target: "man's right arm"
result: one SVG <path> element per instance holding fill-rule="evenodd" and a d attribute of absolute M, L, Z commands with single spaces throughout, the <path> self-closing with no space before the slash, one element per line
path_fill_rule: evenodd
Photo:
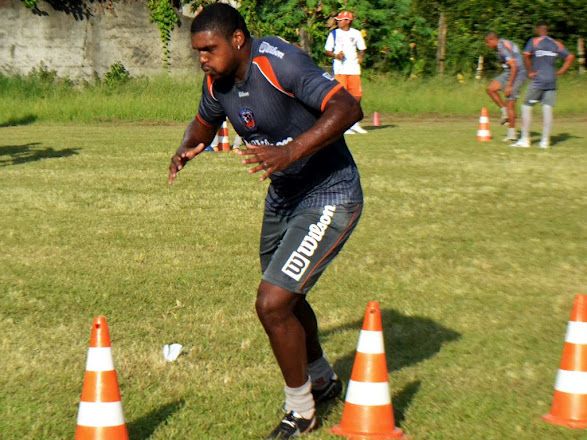
<path fill-rule="evenodd" d="M 529 78 L 533 78 L 536 76 L 536 72 L 533 71 L 532 60 L 531 58 L 533 53 L 533 43 L 531 38 L 527 43 L 524 49 L 523 56 L 523 61 Z"/>
<path fill-rule="evenodd" d="M 210 144 L 214 137 L 217 129 L 211 125 L 204 122 L 199 116 L 193 119 L 186 129 L 181 143 L 175 154 L 173 155 L 169 166 L 168 183 L 172 185 L 179 171 L 184 168 L 186 163 L 202 152 L 206 146 Z"/>

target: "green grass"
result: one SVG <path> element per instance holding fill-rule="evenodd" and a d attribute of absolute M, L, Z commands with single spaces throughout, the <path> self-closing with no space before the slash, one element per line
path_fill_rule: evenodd
<path fill-rule="evenodd" d="M 103 83 L 91 83 L 74 85 L 70 82 L 53 78 L 50 72 L 40 71 L 33 75 L 22 77 L 8 77 L 0 75 L 0 126 L 11 126 L 28 124 L 36 121 L 61 123 L 65 122 L 82 123 L 112 121 L 131 121 L 182 122 L 192 118 L 197 110 L 201 87 L 201 74 L 194 69 L 194 76 L 176 77 L 165 75 L 152 78 L 133 78 L 129 82 L 110 87 Z M 393 76 L 381 76 L 365 74 L 363 107 L 367 115 L 375 111 L 406 116 L 434 115 L 438 117 L 478 115 L 481 106 L 493 106 L 485 92 L 488 81 L 465 80 L 462 84 L 452 77 L 409 80 Z M 587 104 L 587 94 L 583 93 L 587 86 L 587 76 L 581 77 L 573 73 L 561 79 L 556 114 L 566 116 L 583 115 Z"/>
<path fill-rule="evenodd" d="M 182 134 L 183 126 L 37 124 L 0 129 L 0 399 L 0 439 L 65 439 L 73 436 L 92 316 L 104 314 L 109 318 L 126 419 L 133 439 L 259 439 L 276 423 L 282 399 L 282 381 L 253 306 L 258 279 L 257 249 L 265 186 L 247 174 L 234 155 L 205 154 L 189 165 L 170 189 L 166 184 L 166 165 Z M 379 300 L 383 314 L 391 390 L 398 423 L 414 439 L 580 439 L 585 433 L 547 425 L 539 419 L 549 408 L 573 294 L 586 291 L 585 120 L 556 120 L 554 149 L 511 150 L 498 142 L 480 144 L 475 141 L 476 114 L 467 121 L 383 120 L 390 126 L 348 139 L 362 173 L 366 203 L 364 216 L 349 243 L 309 296 L 320 319 L 323 344 L 342 378 L 348 379 L 366 301 Z M 164 363 L 161 352 L 164 343 L 181 342 L 187 351 L 176 363 Z M 328 410 L 323 428 L 308 439 L 332 439 L 327 430 L 340 419 L 342 404 Z M 503 130 L 493 127 L 495 137 Z"/>

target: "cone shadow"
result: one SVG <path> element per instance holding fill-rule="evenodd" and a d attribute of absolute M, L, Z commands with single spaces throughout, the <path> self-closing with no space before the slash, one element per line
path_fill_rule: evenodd
<path fill-rule="evenodd" d="M 384 338 L 388 371 L 393 372 L 420 362 L 436 355 L 445 343 L 451 342 L 460 339 L 460 333 L 445 327 L 428 318 L 415 316 L 405 316 L 391 309 L 382 309 L 382 317 Z M 335 371 L 346 381 L 350 378 L 359 332 L 362 326 L 362 319 L 320 332 L 322 339 L 326 341 L 330 335 L 341 332 L 355 332 L 354 336 L 349 338 L 349 343 L 354 345 L 352 349 L 348 354 L 337 359 L 334 365 Z"/>
<path fill-rule="evenodd" d="M 401 426 L 401 425 L 405 419 L 405 414 L 411 403 L 414 397 L 417 393 L 421 385 L 421 381 L 417 380 L 407 384 L 401 391 L 392 397 L 392 402 L 394 415 L 396 426 Z"/>
<path fill-rule="evenodd" d="M 182 399 L 166 404 L 127 424 L 130 440 L 146 440 L 150 438 L 158 427 L 166 422 L 172 415 L 180 410 L 186 402 Z"/>

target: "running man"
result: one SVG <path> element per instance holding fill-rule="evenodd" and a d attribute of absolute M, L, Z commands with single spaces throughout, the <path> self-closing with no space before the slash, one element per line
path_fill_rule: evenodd
<path fill-rule="evenodd" d="M 205 76 L 198 113 L 187 128 L 182 141 L 169 166 L 169 183 L 173 182 L 189 160 L 197 156 L 213 138 L 219 125 L 227 116 L 248 147 L 239 151 L 250 173 L 262 173 L 260 180 L 271 179 L 266 199 L 260 244 L 261 280 L 257 292 L 256 311 L 264 328 L 285 381 L 285 415 L 267 439 L 287 439 L 311 431 L 316 425 L 315 405 L 341 395 L 342 384 L 325 357 L 318 338 L 317 320 L 306 296 L 350 236 L 361 215 L 363 198 L 358 171 L 342 133 L 362 117 L 360 105 L 332 76 L 318 68 L 305 52 L 277 37 L 252 38 L 242 17 L 237 10 L 227 4 L 215 3 L 203 9 L 191 25 L 192 47 L 199 52 L 199 61 Z"/>
<path fill-rule="evenodd" d="M 361 68 L 366 48 L 365 42 L 360 31 L 351 27 L 353 19 L 353 14 L 348 11 L 342 11 L 335 18 L 337 25 L 337 29 L 332 30 L 329 34 L 325 46 L 325 54 L 329 57 L 333 58 L 333 70 L 336 80 L 343 85 L 356 100 L 360 103 L 362 97 Z M 367 133 L 357 121 L 350 129 L 345 132 L 345 134 L 353 134 L 358 133 L 363 134 Z"/>
<path fill-rule="evenodd" d="M 501 110 L 501 121 L 502 125 L 508 125 L 508 130 L 504 142 L 511 142 L 517 140 L 515 125 L 516 119 L 516 115 L 515 106 L 520 90 L 526 79 L 526 70 L 523 62 L 522 55 L 517 45 L 511 41 L 501 38 L 494 32 L 489 32 L 485 38 L 485 42 L 488 47 L 497 51 L 500 60 L 504 70 L 501 74 L 491 81 L 487 88 L 487 92 L 491 99 L 498 105 Z M 505 103 L 500 94 L 501 90 L 506 98 Z"/>
<path fill-rule="evenodd" d="M 532 82 L 526 93 L 526 97 L 522 106 L 522 117 L 521 138 L 511 147 L 529 148 L 531 143 L 530 138 L 530 129 L 532 113 L 532 108 L 537 102 L 541 102 L 543 111 L 543 130 L 539 147 L 545 149 L 550 147 L 550 136 L 553 120 L 553 109 L 556 98 L 556 78 L 566 73 L 575 59 L 574 54 L 570 53 L 562 43 L 548 36 L 548 26 L 544 23 L 538 23 L 535 29 L 536 37 L 529 40 L 524 49 L 524 61 L 528 75 Z M 564 62 L 561 68 L 557 70 L 555 65 L 557 58 L 563 58 Z"/>

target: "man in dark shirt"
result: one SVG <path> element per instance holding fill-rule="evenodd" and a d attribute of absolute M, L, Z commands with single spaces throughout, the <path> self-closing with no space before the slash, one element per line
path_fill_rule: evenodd
<path fill-rule="evenodd" d="M 183 139 L 169 166 L 169 182 L 173 183 L 178 172 L 212 140 L 218 127 L 227 116 L 248 147 L 240 151 L 245 165 L 252 165 L 250 173 L 262 172 L 261 179 L 271 178 L 266 200 L 260 247 L 262 278 L 257 292 L 256 309 L 285 380 L 285 416 L 267 439 L 287 439 L 311 431 L 316 425 L 315 404 L 336 397 L 341 393 L 342 385 L 323 354 L 318 338 L 316 317 L 305 296 L 350 236 L 362 212 L 362 193 L 358 171 L 342 134 L 363 116 L 356 100 L 328 74 L 317 67 L 303 51 L 276 37 L 252 39 L 241 15 L 229 5 L 216 3 L 203 9 L 192 23 L 192 47 L 199 52 L 199 60 L 205 75 L 198 115 L 188 126 Z"/>

